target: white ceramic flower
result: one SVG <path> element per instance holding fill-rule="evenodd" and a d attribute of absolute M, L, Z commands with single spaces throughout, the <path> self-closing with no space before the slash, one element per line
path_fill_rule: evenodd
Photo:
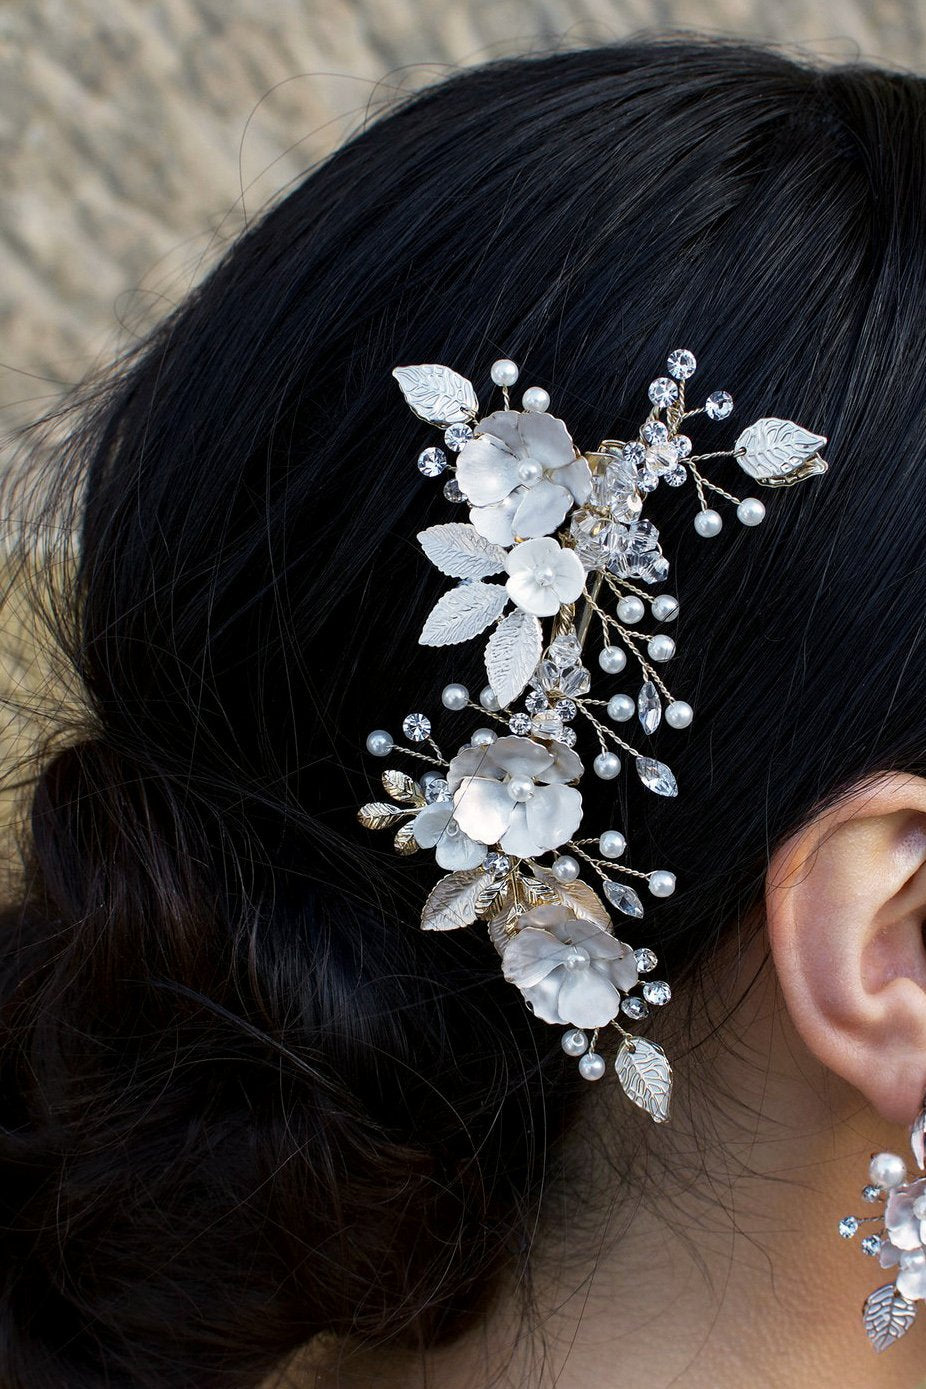
<path fill-rule="evenodd" d="M 580 792 L 569 784 L 582 775 L 583 765 L 577 754 L 555 739 L 542 745 L 523 736 L 503 736 L 487 747 L 463 748 L 452 760 L 446 777 L 453 796 L 453 814 L 463 832 L 477 842 L 499 846 L 502 851 L 519 857 L 533 857 L 563 844 L 574 835 L 581 821 L 582 801 Z"/>
<path fill-rule="evenodd" d="M 441 800 L 425 806 L 412 820 L 412 830 L 415 840 L 421 848 L 435 848 L 436 861 L 443 868 L 456 871 L 477 867 L 484 860 L 488 845 L 470 837 L 462 831 L 454 816 L 454 807 L 451 800 Z"/>
<path fill-rule="evenodd" d="M 899 1265 L 896 1286 L 899 1293 L 910 1301 L 926 1299 L 926 1207 L 926 1178 L 921 1178 L 891 1192 L 886 1202 L 884 1219 L 887 1237 L 882 1243 L 879 1255 L 881 1266 L 887 1268 Z"/>
<path fill-rule="evenodd" d="M 585 570 L 574 550 L 562 548 L 555 539 L 543 537 L 520 542 L 508 554 L 506 564 L 509 576 L 506 586 L 509 595 L 518 607 L 537 616 L 553 616 L 563 604 L 575 603 L 585 587 Z"/>
<path fill-rule="evenodd" d="M 545 412 L 501 410 L 489 415 L 475 425 L 474 437 L 468 441 L 458 455 L 456 481 L 471 505 L 470 520 L 478 532 L 494 543 L 509 547 L 516 539 L 550 535 L 562 522 L 571 506 L 586 501 L 591 492 L 591 474 L 586 458 L 576 455 L 575 447 L 563 421 Z"/>
<path fill-rule="evenodd" d="M 637 965 L 632 949 L 596 923 L 575 916 L 562 906 L 552 905 L 533 908 L 521 917 L 521 928 L 506 947 L 501 961 L 505 978 L 518 987 L 536 1015 L 546 1022 L 592 1028 L 606 1026 L 620 1011 L 621 992 L 627 993 L 638 981 Z"/>

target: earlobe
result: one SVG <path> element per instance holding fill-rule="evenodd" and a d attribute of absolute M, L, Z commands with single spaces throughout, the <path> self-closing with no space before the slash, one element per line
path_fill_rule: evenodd
<path fill-rule="evenodd" d="M 771 951 L 789 1016 L 809 1049 L 824 1065 L 858 1088 L 887 1120 L 908 1124 L 921 1107 L 926 1086 L 926 951 L 922 926 L 926 917 L 926 779 L 903 774 L 885 774 L 865 781 L 781 845 L 772 858 L 767 879 L 766 912 Z"/>

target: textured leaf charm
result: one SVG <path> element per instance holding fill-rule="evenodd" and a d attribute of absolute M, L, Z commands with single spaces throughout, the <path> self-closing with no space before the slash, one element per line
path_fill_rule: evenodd
<path fill-rule="evenodd" d="M 658 728 L 662 717 L 662 706 L 656 686 L 652 681 L 648 680 L 641 687 L 637 702 L 638 716 L 643 730 L 648 734 L 654 734 Z"/>
<path fill-rule="evenodd" d="M 358 819 L 365 828 L 373 830 L 385 829 L 399 823 L 412 812 L 384 802 L 375 802 L 363 805 L 358 812 Z"/>
<path fill-rule="evenodd" d="M 437 646 L 455 644 L 469 639 L 484 631 L 500 614 L 509 600 L 505 585 L 474 582 L 453 588 L 439 599 L 426 620 L 418 644 Z"/>
<path fill-rule="evenodd" d="M 477 902 L 491 877 L 481 868 L 469 870 L 451 873 L 440 879 L 428 896 L 421 916 L 421 928 L 429 930 L 448 930 L 460 928 L 472 924 L 477 918 Z"/>
<path fill-rule="evenodd" d="M 488 680 L 501 708 L 505 708 L 520 694 L 538 666 L 542 653 L 542 627 L 537 617 L 518 608 L 502 621 L 488 641 L 485 658 Z"/>
<path fill-rule="evenodd" d="M 664 1052 L 658 1045 L 644 1038 L 635 1038 L 624 1043 L 615 1061 L 615 1071 L 626 1094 L 632 1102 L 649 1113 L 657 1124 L 668 1120 L 672 1081 L 671 1070 Z"/>
<path fill-rule="evenodd" d="M 435 364 L 422 364 L 394 368 L 392 374 L 398 383 L 407 403 L 418 417 L 428 422 L 444 426 L 467 423 L 478 414 L 478 400 L 473 386 L 466 378 L 446 366 Z"/>
<path fill-rule="evenodd" d="M 409 823 L 401 827 L 397 832 L 394 838 L 394 848 L 399 854 L 406 856 L 416 853 L 420 847 L 414 837 L 413 825 Z"/>
<path fill-rule="evenodd" d="M 426 803 L 425 797 L 413 779 L 403 772 L 387 768 L 382 775 L 382 783 L 387 793 L 402 803 L 419 807 L 423 807 Z"/>
<path fill-rule="evenodd" d="M 741 468 L 761 484 L 772 486 L 789 485 L 812 475 L 825 473 L 828 466 L 817 451 L 827 443 L 826 437 L 811 432 L 791 421 L 774 418 L 763 418 L 748 426 L 740 435 L 734 447 Z"/>
<path fill-rule="evenodd" d="M 644 909 L 640 898 L 636 891 L 624 883 L 612 880 L 606 880 L 603 885 L 603 890 L 608 901 L 618 910 L 624 914 L 636 918 L 642 918 L 644 914 Z"/>
<path fill-rule="evenodd" d="M 887 1283 L 871 1293 L 864 1304 L 862 1323 L 876 1351 L 884 1351 L 909 1330 L 916 1316 L 916 1307 L 897 1292 L 894 1283 Z"/>
<path fill-rule="evenodd" d="M 478 579 L 502 572 L 506 564 L 506 552 L 501 546 L 493 544 L 478 533 L 473 525 L 462 523 L 448 523 L 431 527 L 418 533 L 417 537 L 425 554 L 442 573 L 452 577 Z"/>
<path fill-rule="evenodd" d="M 562 884 L 550 870 L 539 865 L 532 865 L 536 877 L 549 891 L 555 901 L 568 908 L 578 917 L 592 921 L 606 929 L 610 928 L 611 923 L 608 911 L 591 887 L 579 880 Z"/>
<path fill-rule="evenodd" d="M 645 787 L 656 794 L 668 797 L 674 797 L 679 793 L 676 779 L 667 765 L 655 759 L 644 757 L 637 757 L 635 765 L 640 779 Z"/>

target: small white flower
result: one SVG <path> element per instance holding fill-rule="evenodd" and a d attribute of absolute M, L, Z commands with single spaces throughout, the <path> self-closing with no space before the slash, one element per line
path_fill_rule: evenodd
<path fill-rule="evenodd" d="M 453 815 L 464 833 L 477 842 L 499 846 L 502 852 L 520 857 L 533 857 L 563 844 L 574 835 L 582 818 L 581 792 L 567 783 L 577 780 L 583 772 L 581 758 L 564 744 L 554 740 L 542 745 L 524 736 L 503 736 L 487 747 L 463 748 L 452 760 L 446 777 L 454 798 Z"/>
<path fill-rule="evenodd" d="M 585 587 L 585 570 L 574 550 L 564 549 L 553 538 L 538 538 L 521 542 L 508 553 L 506 564 L 509 576 L 506 586 L 509 595 L 518 607 L 537 616 L 553 616 L 563 604 L 575 603 Z"/>
<path fill-rule="evenodd" d="M 436 862 L 445 869 L 456 871 L 477 867 L 484 860 L 487 850 L 487 845 L 471 838 L 462 831 L 454 816 L 454 807 L 451 800 L 441 800 L 426 806 L 416 815 L 412 823 L 412 829 L 415 840 L 421 848 L 435 848 Z"/>
<path fill-rule="evenodd" d="M 881 1266 L 885 1268 L 900 1265 L 895 1284 L 899 1293 L 910 1301 L 926 1299 L 926 1202 L 926 1178 L 921 1178 L 891 1192 L 885 1206 L 885 1226 L 887 1237 L 882 1243 L 879 1255 Z"/>
<path fill-rule="evenodd" d="M 632 949 L 598 924 L 575 916 L 559 905 L 539 906 L 521 916 L 521 928 L 504 950 L 502 965 L 505 978 L 518 987 L 536 1015 L 546 1022 L 586 1028 L 605 1027 L 619 1012 L 622 991 L 626 993 L 638 982 L 638 969 Z"/>
<path fill-rule="evenodd" d="M 457 459 L 456 481 L 472 507 L 469 517 L 476 530 L 490 541 L 508 547 L 517 539 L 551 534 L 561 524 L 571 506 L 588 500 L 591 489 L 591 475 L 587 460 L 578 454 L 563 421 L 545 412 L 501 410 L 491 414 L 476 424 L 474 437 L 465 444 Z"/>

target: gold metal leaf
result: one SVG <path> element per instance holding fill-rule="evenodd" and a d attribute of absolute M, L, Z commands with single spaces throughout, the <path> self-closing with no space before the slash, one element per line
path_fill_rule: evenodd
<path fill-rule="evenodd" d="M 374 802 L 361 806 L 357 813 L 359 821 L 366 829 L 379 830 L 398 824 L 410 814 L 410 810 L 384 802 Z"/>
<path fill-rule="evenodd" d="M 408 823 L 400 828 L 395 836 L 394 845 L 397 852 L 405 857 L 418 851 L 420 847 L 414 837 L 413 828 L 413 823 Z"/>
<path fill-rule="evenodd" d="M 539 865 L 534 865 L 534 871 L 548 894 L 547 900 L 553 900 L 572 911 L 578 917 L 592 921 L 606 929 L 611 929 L 611 919 L 607 908 L 591 887 L 579 880 L 568 883 L 561 883 L 550 870 Z"/>
<path fill-rule="evenodd" d="M 428 896 L 421 917 L 421 928 L 429 930 L 447 930 L 460 928 L 473 923 L 477 919 L 476 901 L 490 876 L 481 868 L 451 873 L 440 879 Z"/>
<path fill-rule="evenodd" d="M 425 798 L 412 778 L 400 771 L 387 769 L 382 773 L 382 780 L 385 790 L 398 801 L 418 807 L 423 807 L 426 803 Z"/>

